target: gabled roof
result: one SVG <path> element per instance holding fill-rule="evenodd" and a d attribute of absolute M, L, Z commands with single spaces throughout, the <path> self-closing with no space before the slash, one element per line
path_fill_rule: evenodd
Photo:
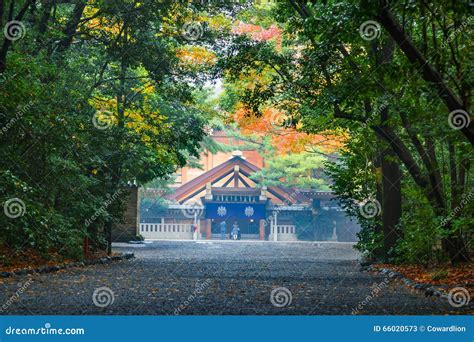
<path fill-rule="evenodd" d="M 182 203 L 204 191 L 207 183 L 215 183 L 234 172 L 235 172 L 235 166 L 238 166 L 238 172 L 247 177 L 260 170 L 258 167 L 245 160 L 238 156 L 235 156 L 230 159 L 177 188 L 175 192 L 167 197 L 170 199 Z M 310 200 L 300 192 L 293 189 L 280 186 L 267 186 L 267 191 L 284 202 L 291 203 L 291 204 L 308 202 Z M 253 180 L 254 183 L 258 183 L 258 181 Z"/>

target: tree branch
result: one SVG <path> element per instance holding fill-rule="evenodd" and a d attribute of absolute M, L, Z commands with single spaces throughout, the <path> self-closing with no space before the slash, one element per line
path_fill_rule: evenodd
<path fill-rule="evenodd" d="M 433 85 L 439 95 L 443 100 L 451 112 L 455 110 L 462 110 L 469 114 L 464 106 L 444 81 L 439 73 L 418 50 L 399 24 L 398 24 L 388 8 L 384 7 L 378 13 L 377 18 L 390 35 L 396 42 L 409 61 L 416 66 L 422 69 L 423 79 Z M 466 137 L 473 146 L 474 144 L 474 127 L 472 123 L 460 130 Z"/>

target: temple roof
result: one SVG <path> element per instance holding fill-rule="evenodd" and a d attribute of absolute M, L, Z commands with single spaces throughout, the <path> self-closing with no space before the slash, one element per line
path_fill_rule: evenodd
<path fill-rule="evenodd" d="M 253 174 L 261 169 L 237 155 L 225 162 L 217 166 L 186 183 L 177 188 L 174 193 L 167 196 L 168 199 L 181 203 L 183 203 L 194 197 L 206 189 L 206 184 L 211 183 L 211 186 L 229 175 L 234 174 L 219 190 L 222 194 L 223 188 L 227 187 L 232 180 L 234 180 L 234 187 L 228 186 L 229 194 L 235 191 L 230 189 L 239 189 L 252 188 L 247 180 Z M 274 196 L 285 203 L 293 204 L 310 202 L 310 198 L 306 196 L 298 190 L 280 186 L 268 186 L 267 191 Z M 245 188 L 237 188 L 236 186 L 239 182 L 244 184 Z M 252 183 L 259 184 L 257 180 L 252 179 Z"/>

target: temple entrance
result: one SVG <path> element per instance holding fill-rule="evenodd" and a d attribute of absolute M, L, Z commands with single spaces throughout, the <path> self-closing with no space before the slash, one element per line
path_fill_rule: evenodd
<path fill-rule="evenodd" d="M 141 207 L 139 233 L 144 239 L 155 240 L 167 239 L 190 240 L 221 239 L 219 222 L 226 220 L 225 240 L 229 239 L 233 223 L 236 221 L 240 229 L 241 240 L 294 241 L 299 239 L 312 240 L 336 240 L 347 230 L 342 218 L 337 220 L 334 214 L 342 210 L 330 204 L 333 196 L 331 192 L 310 192 L 291 189 L 280 186 L 261 186 L 250 176 L 260 169 L 239 155 L 235 156 L 177 187 L 172 194 L 166 196 L 167 205 L 159 203 Z M 351 233 L 355 238 L 355 229 L 349 229 Z M 346 241 L 351 241 L 349 236 Z"/>
<path fill-rule="evenodd" d="M 266 211 L 267 199 L 260 199 L 254 189 L 212 189 L 216 192 L 221 194 L 212 198 L 204 199 L 205 209 L 205 217 L 211 220 L 211 239 L 221 239 L 221 222 L 226 221 L 226 231 L 224 239 L 230 239 L 230 235 L 232 230 L 235 223 L 240 230 L 239 236 L 241 240 L 258 240 L 266 238 L 260 235 L 259 221 L 266 219 Z M 230 196 L 227 192 L 233 192 L 234 194 Z"/>
<path fill-rule="evenodd" d="M 235 221 L 237 224 L 240 229 L 241 240 L 259 240 L 259 224 L 252 219 L 229 219 L 225 220 L 226 224 L 226 231 L 225 238 L 226 240 L 230 239 L 230 235 Z M 212 219 L 212 239 L 221 239 L 220 223 L 224 220 Z"/>

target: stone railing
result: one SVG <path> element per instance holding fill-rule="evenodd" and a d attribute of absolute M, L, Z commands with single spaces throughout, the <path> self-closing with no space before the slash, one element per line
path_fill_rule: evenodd
<path fill-rule="evenodd" d="M 297 241 L 296 228 L 294 225 L 281 225 L 273 226 L 272 224 L 269 237 L 269 241 Z"/>
<path fill-rule="evenodd" d="M 146 239 L 186 239 L 193 240 L 193 231 L 192 224 L 163 223 L 140 223 L 140 234 Z"/>

